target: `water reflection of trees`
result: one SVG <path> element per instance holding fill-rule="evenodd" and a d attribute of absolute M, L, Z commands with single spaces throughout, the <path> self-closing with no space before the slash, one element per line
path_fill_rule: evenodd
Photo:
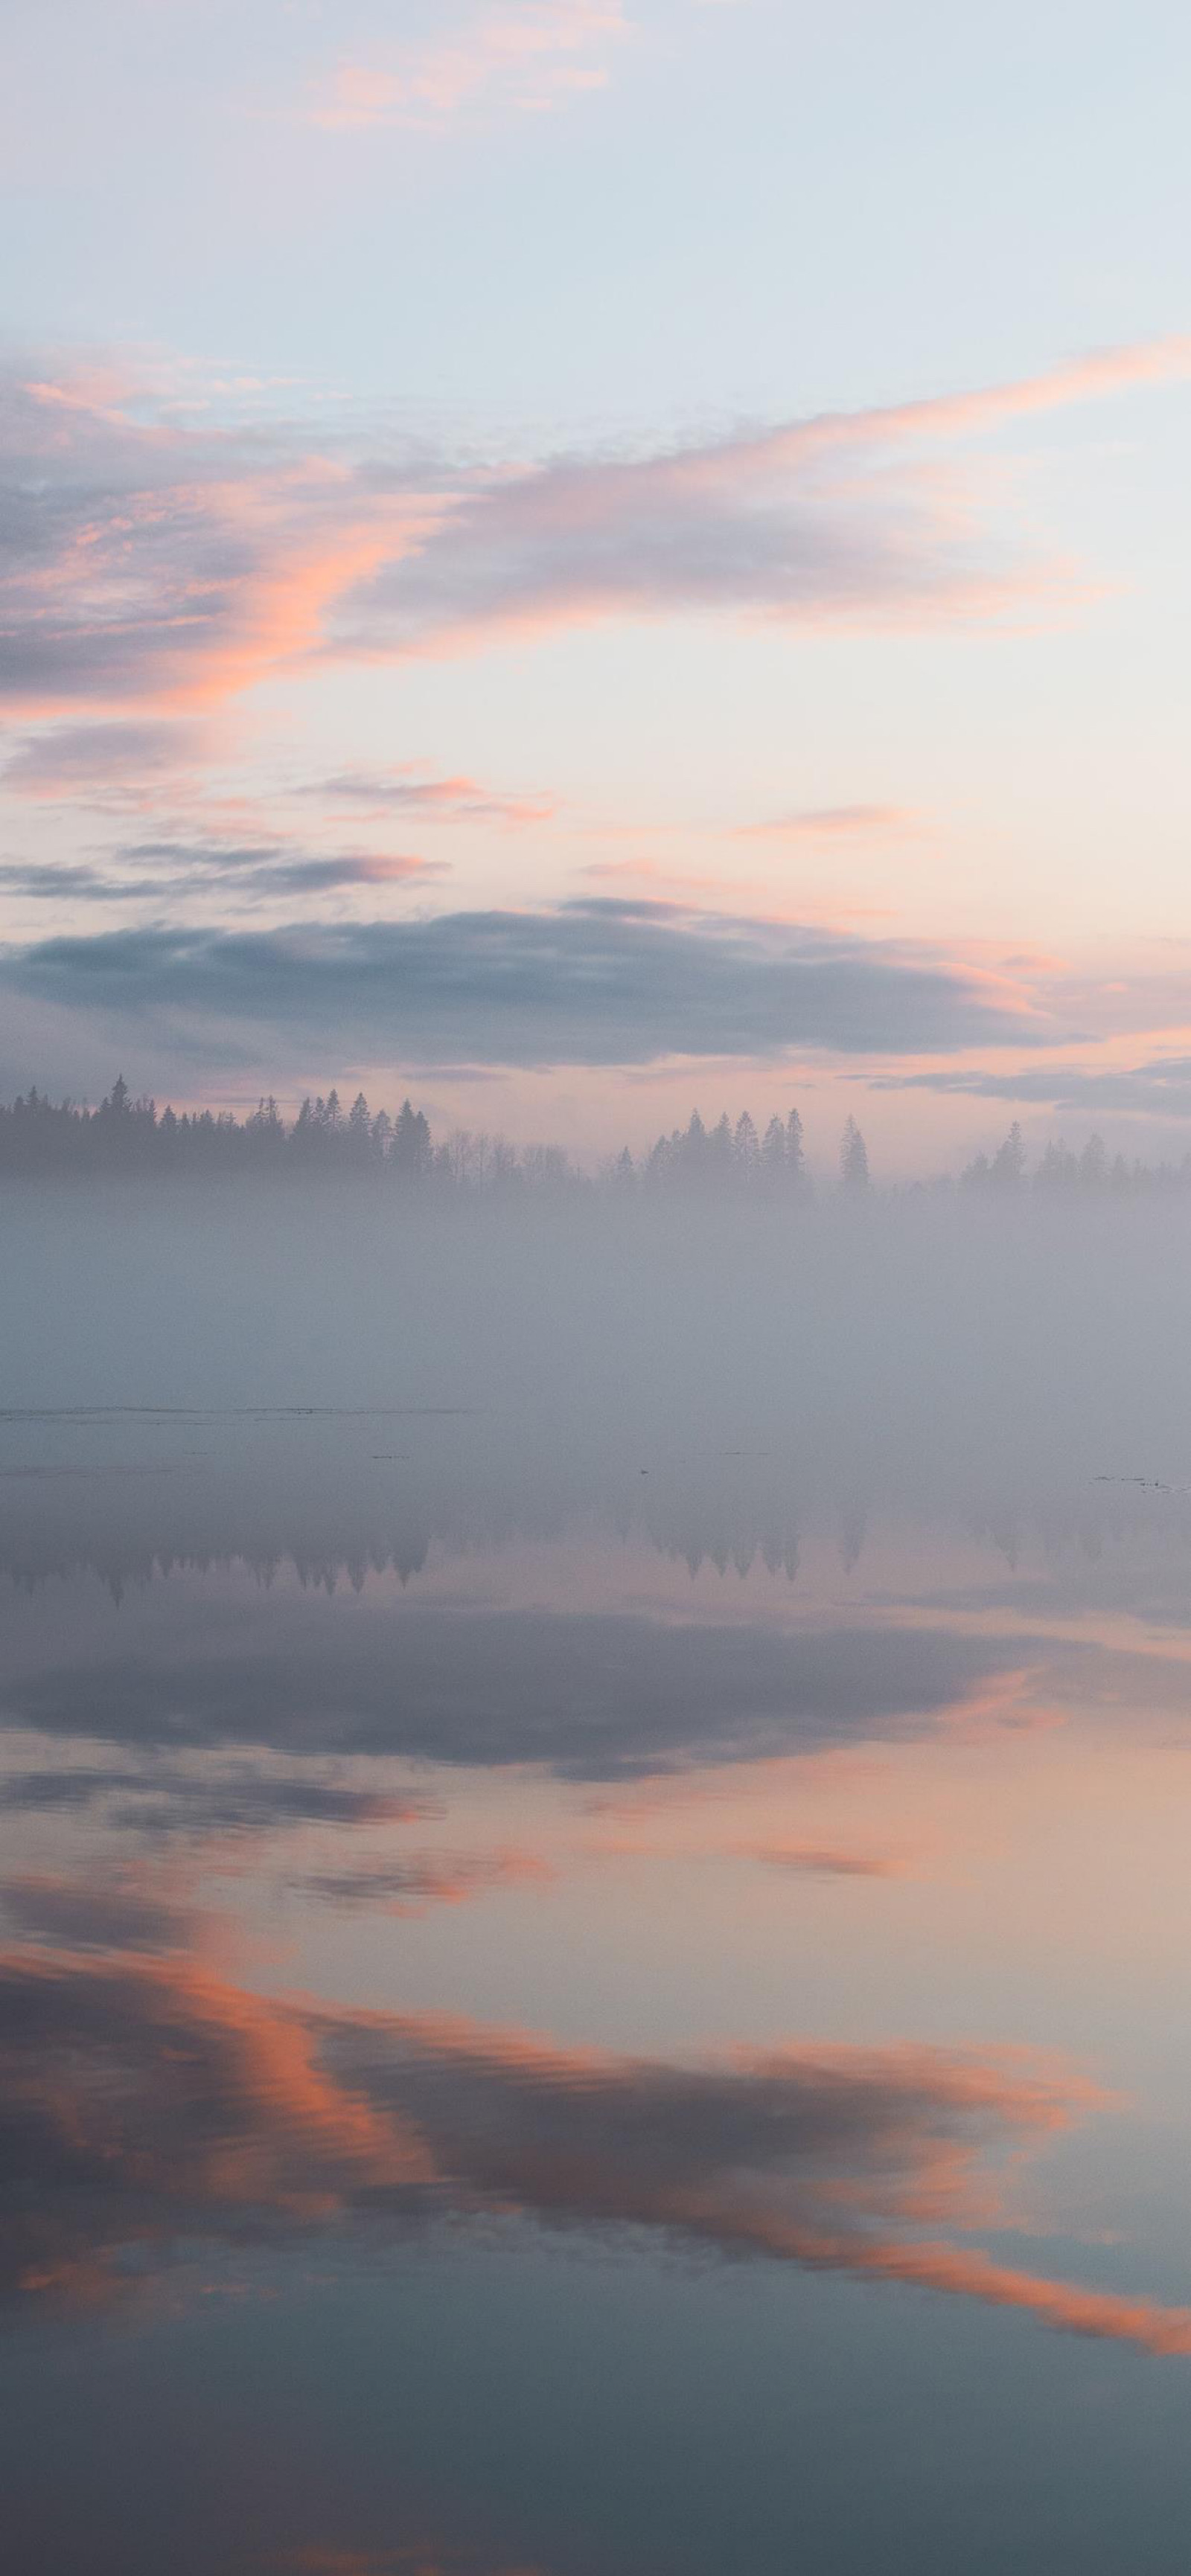
<path fill-rule="evenodd" d="M 284 1449 L 256 1471 L 107 1477 L 100 1466 L 75 1480 L 55 1470 L 0 1474 L 0 1572 L 21 1592 L 82 1574 L 97 1577 L 117 1602 L 128 1590 L 176 1577 L 246 1574 L 265 1591 L 285 1576 L 307 1592 L 363 1591 L 370 1579 L 395 1577 L 403 1588 L 425 1575 L 433 1559 L 463 1562 L 511 1547 L 575 1541 L 635 1548 L 728 1584 L 760 1576 L 794 1586 L 808 1535 L 828 1545 L 845 1577 L 862 1571 L 876 1529 L 917 1530 L 930 1552 L 971 1541 L 1013 1574 L 1028 1557 L 1047 1566 L 1096 1563 L 1140 1543 L 1155 1574 L 1163 1553 L 1178 1570 L 1191 1544 L 1191 1495 L 1126 1479 L 1014 1501 L 996 1493 L 986 1501 L 941 1497 L 906 1507 L 851 1480 L 837 1488 L 781 1459 L 664 1460 L 645 1472 L 628 1462 L 507 1453 L 495 1450 L 461 1463 L 367 1461 L 332 1476 L 324 1464 Z"/>

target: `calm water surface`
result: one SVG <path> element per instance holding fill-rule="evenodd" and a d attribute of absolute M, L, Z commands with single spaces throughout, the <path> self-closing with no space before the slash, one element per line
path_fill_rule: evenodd
<path fill-rule="evenodd" d="M 0 1423 L 0 2288 L 0 2438 L 11 2563 L 57 2576 L 454 2572 L 454 2576 L 887 2576 L 1176 2570 L 1191 2530 L 1188 1951 L 1191 1928 L 1191 1499 L 1123 1483 L 992 1494 L 871 1494 L 757 1449 L 560 1456 L 493 1416 L 444 1413 L 348 1416 L 44 1415 Z"/>

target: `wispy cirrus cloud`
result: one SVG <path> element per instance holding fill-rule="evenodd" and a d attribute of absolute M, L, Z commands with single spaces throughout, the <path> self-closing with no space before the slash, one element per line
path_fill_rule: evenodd
<path fill-rule="evenodd" d="M 860 803 L 800 808 L 761 820 L 734 826 L 735 838 L 811 844 L 870 839 L 903 838 L 918 835 L 926 828 L 926 818 L 919 809 L 886 804 Z"/>
<path fill-rule="evenodd" d="M 255 893 L 280 896 L 384 887 L 432 882 L 449 873 L 446 863 L 409 855 L 379 855 L 368 853 L 351 853 L 334 856 L 279 859 L 254 880 Z"/>
<path fill-rule="evenodd" d="M 147 787 L 157 793 L 163 780 L 200 766 L 210 754 L 204 729 L 194 722 L 153 720 L 59 726 L 20 741 L 0 770 L 0 784 L 5 791 L 40 800 L 120 801 L 141 802 Z"/>
<path fill-rule="evenodd" d="M 182 425 L 135 374 L 115 381 L 86 372 L 38 375 L 9 368 L 0 384 L 0 698 L 30 715 L 136 713 L 138 717 L 216 706 L 270 672 L 316 650 L 329 603 L 387 555 L 400 552 L 435 505 L 428 470 L 411 455 L 379 485 L 358 462 L 284 429 Z"/>
<path fill-rule="evenodd" d="M 1101 394 L 1191 375 L 1191 338 L 1107 354 L 1004 388 L 848 414 L 825 415 L 642 458 L 567 457 L 503 475 L 465 494 L 400 567 L 380 566 L 341 603 L 337 632 L 360 650 L 421 651 L 459 647 L 494 629 L 531 632 L 613 616 L 730 612 L 797 626 L 895 628 L 998 621 L 1070 600 L 1082 587 L 1071 567 L 1041 562 L 994 535 L 981 482 L 938 453 L 950 443 Z"/>
<path fill-rule="evenodd" d="M 333 2226 L 372 2239 L 444 2216 L 518 2215 L 541 2226 L 607 2234 L 630 2228 L 665 2244 L 908 2285 L 1017 2310 L 1055 2329 L 1131 2344 L 1153 2354 L 1191 2354 L 1191 2310 L 1006 2264 L 965 2240 L 975 2227 L 1014 2225 L 999 2169 L 1104 2105 L 1104 2097 L 1070 2068 L 1037 2055 L 898 2047 L 776 2047 L 703 2062 L 624 2057 L 460 2020 L 302 2006 L 255 1995 L 192 1965 L 116 1952 L 96 1959 L 49 1952 L 0 1959 L 0 2066 L 9 2113 L 0 2142 L 0 2287 L 15 2302 L 120 2296 L 131 2252 L 151 2271 L 181 2243 L 283 2242 Z"/>
<path fill-rule="evenodd" d="M 376 1860 L 337 1870 L 312 1872 L 290 1882 L 299 1893 L 341 1909 L 377 1911 L 395 1916 L 419 1915 L 434 1904 L 460 1905 L 505 1888 L 547 1884 L 558 1874 L 541 1856 L 514 1847 L 470 1852 L 424 1851 L 396 1860 Z"/>
<path fill-rule="evenodd" d="M 184 1842 L 257 1840 L 301 1833 L 308 1827 L 349 1830 L 416 1822 L 438 1812 L 432 1800 L 400 1796 L 312 1774 L 298 1762 L 280 1769 L 255 1762 L 214 1765 L 205 1758 L 200 1772 L 156 1758 L 148 1764 L 62 1764 L 51 1770 L 33 1768 L 10 1773 L 0 1784 L 0 1810 L 23 1815 L 102 1812 L 105 1825 L 151 1843 L 162 1838 Z"/>
<path fill-rule="evenodd" d="M 177 871 L 175 883 L 180 888 L 196 877 L 262 896 L 435 881 L 449 873 L 448 863 L 406 853 L 380 853 L 367 851 L 307 852 L 288 844 L 241 844 L 209 838 L 190 842 L 144 841 L 126 844 L 118 854 L 122 861 L 158 870 L 163 867 Z M 158 892 L 161 882 L 155 873 L 149 883 Z"/>
<path fill-rule="evenodd" d="M 741 904 L 748 895 L 758 892 L 756 885 L 718 873 L 679 866 L 669 867 L 652 859 L 643 857 L 593 861 L 584 865 L 581 873 L 584 879 L 616 889 L 628 886 L 645 888 L 653 898 L 669 902 L 675 898 L 694 904 L 733 901 Z M 766 889 L 772 901 L 771 885 Z"/>
<path fill-rule="evenodd" d="M 0 1912 L 17 1935 L 48 1947 L 79 1951 L 169 1952 L 189 1949 L 201 1925 L 197 1912 L 180 1904 L 176 1896 L 126 1866 L 108 1873 L 99 1884 L 54 1873 L 27 1872 L 0 1882 Z"/>
<path fill-rule="evenodd" d="M 850 1844 L 823 1843 L 790 1838 L 762 1839 L 727 1846 L 733 1856 L 753 1861 L 762 1866 L 785 1874 L 853 1878 L 887 1878 L 905 1875 L 912 1865 L 907 1853 Z"/>
<path fill-rule="evenodd" d="M 86 863 L 8 861 L 0 863 L 0 893 L 13 896 L 24 902 L 59 902 L 72 905 L 126 900 L 131 890 L 126 883 Z"/>
<path fill-rule="evenodd" d="M 1110 353 L 1007 387 L 848 414 L 822 415 L 637 455 L 577 452 L 536 461 L 486 463 L 345 432 L 319 435 L 302 424 L 195 425 L 130 381 L 10 372 L 0 393 L 0 697 L 30 713 L 168 714 L 214 706 L 277 671 L 327 657 L 429 655 L 610 618 L 704 615 L 762 618 L 795 628 L 904 629 L 1035 616 L 1080 593 L 1080 580 L 1005 529 L 1001 488 L 948 451 L 1034 414 L 1191 373 L 1191 341 L 1170 340 Z"/>
<path fill-rule="evenodd" d="M 414 855 L 364 852 L 308 853 L 283 845 L 210 842 L 142 842 L 115 851 L 109 864 L 0 862 L 0 890 L 24 901 L 92 905 L 135 904 L 155 915 L 163 904 L 183 902 L 219 891 L 226 903 L 256 905 L 285 902 L 295 898 L 436 883 L 450 873 L 447 863 Z"/>
<path fill-rule="evenodd" d="M 342 771 L 305 785 L 299 793 L 324 805 L 346 804 L 380 820 L 395 813 L 410 816 L 421 822 L 472 822 L 522 828 L 550 820 L 558 810 L 555 801 L 546 798 L 507 795 L 467 775 L 434 774 L 419 764 L 409 763 L 378 769 Z"/>
<path fill-rule="evenodd" d="M 631 32 L 618 0 L 509 0 L 509 4 L 450 14 L 432 37 L 342 59 L 311 81 L 295 112 L 302 122 L 331 132 L 351 134 L 393 129 L 443 136 L 465 124 L 548 113 L 578 95 L 607 86 L 610 56 Z"/>

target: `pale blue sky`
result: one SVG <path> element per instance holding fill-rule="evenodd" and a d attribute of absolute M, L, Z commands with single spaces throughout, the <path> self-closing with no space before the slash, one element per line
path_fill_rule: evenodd
<path fill-rule="evenodd" d="M 828 14 L 768 0 L 636 0 L 622 36 L 595 36 L 576 58 L 608 79 L 536 116 L 481 91 L 439 126 L 326 131 L 302 121 L 344 60 L 379 64 L 483 21 L 478 8 L 169 0 L 16 0 L 7 13 L 6 203 L 20 249 L 8 290 L 10 323 L 28 333 L 155 341 L 189 356 L 305 376 L 349 394 L 460 406 L 484 424 L 521 415 L 588 433 L 600 421 L 681 422 L 748 412 L 855 405 L 1045 368 L 1062 351 L 1169 330 L 1184 301 L 1191 194 L 1184 135 L 1191 38 L 1185 13 L 1171 6 L 1007 6 L 986 14 L 943 5 L 838 5 Z"/>

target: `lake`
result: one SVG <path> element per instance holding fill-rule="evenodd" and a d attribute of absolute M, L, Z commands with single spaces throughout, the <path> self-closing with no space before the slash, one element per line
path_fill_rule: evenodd
<path fill-rule="evenodd" d="M 311 2570 L 327 2576 L 748 2576 L 1167 2573 L 1191 2524 L 1188 1954 L 1191 1931 L 1191 1498 L 1153 1479 L 970 1472 L 965 1489 L 868 1490 L 862 1467 L 702 1431 L 559 1439 L 509 1408 L 28 1411 L 0 1421 L 1 2423 L 12 2561 L 56 2576 Z"/>

